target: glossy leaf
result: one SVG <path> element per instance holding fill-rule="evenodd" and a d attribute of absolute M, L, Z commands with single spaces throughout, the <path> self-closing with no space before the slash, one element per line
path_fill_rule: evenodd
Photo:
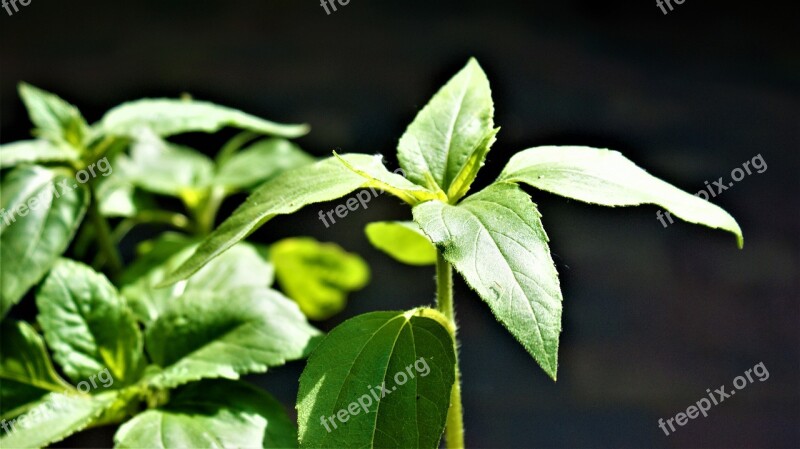
<path fill-rule="evenodd" d="M 36 128 L 34 134 L 38 137 L 56 143 L 62 143 L 77 148 L 81 148 L 88 136 L 89 132 L 88 126 L 77 108 L 55 95 L 22 82 L 19 86 L 19 93 L 28 111 L 29 116 Z"/>
<path fill-rule="evenodd" d="M 0 432 L 0 448 L 41 448 L 61 440 L 83 429 L 90 424 L 112 404 L 117 393 L 112 391 L 94 396 L 57 393 L 49 393 L 35 406 L 23 414 L 6 423 L 11 431 Z"/>
<path fill-rule="evenodd" d="M 53 391 L 60 392 L 71 387 L 56 373 L 42 339 L 32 327 L 24 322 L 5 320 L 0 323 L 0 416 L 5 416 L 15 410 L 39 399 L 46 394 Z"/>
<path fill-rule="evenodd" d="M 151 384 L 162 388 L 176 386 L 204 378 L 219 378 L 238 379 L 240 375 L 265 372 L 268 368 L 282 365 L 287 361 L 299 359 L 306 356 L 319 332 L 308 324 L 295 303 L 273 290 L 262 288 L 241 288 L 221 294 L 194 292 L 171 300 L 162 313 L 148 329 L 146 335 L 147 350 L 153 362 L 164 369 L 147 380 Z"/>
<path fill-rule="evenodd" d="M 521 343 L 551 377 L 556 379 L 559 335 L 561 327 L 562 296 L 557 275 L 548 245 L 548 238 L 542 226 L 539 212 L 526 193 L 514 184 L 495 184 L 471 196 L 456 206 L 435 202 L 424 203 L 413 209 L 414 219 L 434 243 L 443 250 L 444 258 L 453 265 L 466 281 L 490 307 L 497 318 Z"/>
<path fill-rule="evenodd" d="M 292 213 L 308 205 L 333 200 L 344 196 L 363 186 L 367 181 L 361 176 L 348 169 L 337 158 L 328 158 L 310 165 L 287 171 L 264 184 L 251 194 L 244 203 L 209 236 L 186 262 L 164 280 L 164 284 L 170 284 L 186 278 L 238 242 L 245 238 L 273 217 Z M 367 166 L 381 162 L 369 155 L 353 155 L 347 158 Z"/>
<path fill-rule="evenodd" d="M 742 232 L 734 218 L 722 209 L 698 197 L 685 192 L 649 174 L 616 151 L 584 147 L 556 146 L 546 146 L 525 150 L 512 157 L 498 181 L 521 182 L 552 193 L 590 203 L 608 206 L 630 206 L 644 204 L 656 204 L 665 208 L 675 215 L 689 222 L 726 230 L 736 235 L 739 248 L 743 245 Z"/>
<path fill-rule="evenodd" d="M 418 309 L 408 312 L 376 312 L 357 316 L 336 327 L 313 352 L 301 377 L 297 403 L 300 447 L 305 448 L 327 447 L 346 448 L 379 447 L 414 448 L 438 448 L 450 402 L 450 394 L 455 378 L 455 352 L 451 334 L 443 324 L 447 321 L 435 311 Z"/>
<path fill-rule="evenodd" d="M 478 150 L 485 154 L 492 139 L 486 139 L 495 132 L 493 118 L 494 110 L 489 83 L 484 72 L 475 60 L 471 59 L 466 66 L 438 91 L 430 101 L 418 114 L 399 141 L 398 158 L 401 166 L 406 172 L 409 180 L 429 188 L 435 188 L 430 182 L 431 178 L 443 191 L 447 192 L 451 184 L 467 164 L 470 157 Z"/>
<path fill-rule="evenodd" d="M 144 127 L 151 129 L 158 135 L 163 137 L 190 132 L 200 132 L 213 133 L 227 126 L 248 130 L 263 134 L 289 138 L 300 137 L 308 132 L 308 125 L 286 125 L 265 120 L 234 109 L 202 101 L 174 99 L 143 99 L 123 104 L 112 109 L 102 118 L 101 127 L 107 134 L 134 137 L 138 130 Z"/>
<path fill-rule="evenodd" d="M 422 266 L 436 264 L 436 248 L 415 222 L 374 222 L 366 226 L 365 232 L 371 244 L 396 260 L 406 264 Z"/>
<path fill-rule="evenodd" d="M 142 337 L 132 313 L 121 296 L 106 278 L 85 265 L 64 258 L 56 264 L 39 291 L 36 298 L 39 311 L 38 320 L 56 359 L 69 377 L 76 383 L 87 380 L 107 368 L 114 379 L 114 389 L 137 381 L 142 371 Z"/>
<path fill-rule="evenodd" d="M 230 190 L 247 190 L 267 181 L 283 171 L 310 164 L 314 162 L 314 158 L 300 149 L 297 145 L 283 139 L 266 139 L 255 143 L 224 161 L 219 168 L 213 180 L 214 185 L 223 186 Z"/>
<path fill-rule="evenodd" d="M 6 168 L 25 163 L 68 162 L 76 162 L 80 157 L 78 151 L 71 147 L 64 145 L 59 146 L 41 138 L 36 140 L 26 140 L 8 143 L 0 146 L 0 168 Z"/>
<path fill-rule="evenodd" d="M 297 447 L 296 429 L 280 403 L 268 393 L 244 383 L 224 380 L 207 380 L 188 385 L 173 395 L 168 405 L 162 408 L 145 411 L 121 426 L 115 436 L 115 448 L 141 448 L 160 449 L 213 447 L 218 448 L 284 448 Z"/>
<path fill-rule="evenodd" d="M 348 292 L 359 290 L 365 286 L 369 279 L 369 267 L 357 254 L 348 253 L 335 244 L 318 242 L 311 238 L 288 238 L 273 244 L 270 249 L 270 259 L 275 267 L 277 278 L 282 290 L 291 298 L 295 300 L 305 315 L 313 320 L 324 320 L 340 312 L 345 306 Z"/>
<path fill-rule="evenodd" d="M 0 192 L 0 285 L 0 319 L 15 305 L 30 288 L 41 280 L 57 259 L 67 248 L 79 226 L 86 210 L 89 198 L 86 189 L 65 173 L 36 166 L 20 166 L 4 176 Z"/>

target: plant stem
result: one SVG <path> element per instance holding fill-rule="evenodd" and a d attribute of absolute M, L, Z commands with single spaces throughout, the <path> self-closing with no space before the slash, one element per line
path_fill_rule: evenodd
<path fill-rule="evenodd" d="M 205 237 L 213 231 L 217 213 L 226 193 L 224 188 L 218 187 L 211 187 L 207 192 L 205 200 L 200 205 L 193 213 L 196 221 L 196 231 L 199 236 Z"/>
<path fill-rule="evenodd" d="M 89 183 L 90 194 L 89 215 L 96 233 L 96 237 L 101 254 L 104 256 L 104 260 L 108 262 L 112 277 L 115 277 L 121 273 L 122 269 L 122 264 L 120 255 L 114 243 L 108 222 L 102 215 L 99 210 L 96 192 L 93 185 Z"/>
<path fill-rule="evenodd" d="M 437 277 L 437 309 L 447 318 L 451 325 L 456 358 L 455 371 L 455 382 L 451 391 L 450 405 L 447 416 L 445 434 L 446 445 L 447 449 L 464 448 L 464 437 L 460 381 L 460 370 L 458 360 L 458 349 L 454 308 L 453 301 L 453 294 L 452 267 L 444 258 L 441 252 L 437 251 L 436 271 Z"/>

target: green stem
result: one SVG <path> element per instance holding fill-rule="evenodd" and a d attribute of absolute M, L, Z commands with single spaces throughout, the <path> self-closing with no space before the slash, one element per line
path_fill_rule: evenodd
<path fill-rule="evenodd" d="M 451 391 L 450 405 L 447 417 L 445 435 L 447 449 L 464 448 L 463 412 L 461 399 L 460 376 L 460 370 L 458 360 L 458 349 L 454 308 L 453 301 L 453 287 L 452 267 L 444 258 L 441 252 L 437 252 L 436 270 L 437 278 L 437 309 L 447 318 L 451 325 L 453 334 L 452 334 L 456 356 L 455 375 L 455 382 Z"/>
<path fill-rule="evenodd" d="M 122 263 L 120 255 L 114 243 L 108 222 L 102 215 L 99 210 L 96 192 L 92 183 L 89 183 L 90 194 L 89 215 L 96 233 L 96 237 L 100 251 L 104 258 L 104 260 L 108 262 L 110 271 L 114 278 L 122 272 Z"/>
<path fill-rule="evenodd" d="M 221 187 L 210 187 L 205 196 L 205 200 L 198 205 L 195 209 L 189 208 L 196 223 L 196 232 L 199 236 L 204 237 L 208 235 L 213 231 L 217 213 L 226 195 L 225 189 Z"/>

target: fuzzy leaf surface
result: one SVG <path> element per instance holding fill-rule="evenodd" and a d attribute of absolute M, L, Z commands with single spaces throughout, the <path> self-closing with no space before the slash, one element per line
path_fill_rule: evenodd
<path fill-rule="evenodd" d="M 497 181 L 521 182 L 551 193 L 589 203 L 607 206 L 631 206 L 645 204 L 654 204 L 662 206 L 673 214 L 689 222 L 729 231 L 735 235 L 740 249 L 743 244 L 742 232 L 735 219 L 721 208 L 711 203 L 677 188 L 668 183 L 649 174 L 618 152 L 609 150 L 585 147 L 555 146 L 530 148 L 513 156 Z"/>
<path fill-rule="evenodd" d="M 406 171 L 408 179 L 419 185 L 434 188 L 430 183 L 431 178 L 441 190 L 447 192 L 452 182 L 459 175 L 473 153 L 482 145 L 490 144 L 487 138 L 494 130 L 493 114 L 494 108 L 488 79 L 476 60 L 471 59 L 466 66 L 441 88 L 418 114 L 399 141 L 398 156 L 401 167 Z"/>
<path fill-rule="evenodd" d="M 443 250 L 444 258 L 453 265 L 466 281 L 490 307 L 497 318 L 523 345 L 550 377 L 556 379 L 559 337 L 561 329 L 562 296 L 557 274 L 548 245 L 548 238 L 543 228 L 537 208 L 517 185 L 509 184 L 494 184 L 453 206 L 434 201 L 422 204 L 413 209 L 414 219 L 433 242 Z"/>

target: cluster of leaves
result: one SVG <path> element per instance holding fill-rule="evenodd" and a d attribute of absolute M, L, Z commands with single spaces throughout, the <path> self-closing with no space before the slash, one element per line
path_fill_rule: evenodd
<path fill-rule="evenodd" d="M 424 106 L 399 141 L 398 158 L 407 178 L 389 171 L 379 155 L 343 154 L 312 162 L 292 152 L 281 155 L 275 173 L 223 176 L 225 164 L 230 164 L 240 139 L 221 151 L 216 165 L 162 139 L 193 124 L 193 130 L 214 131 L 224 124 L 262 133 L 291 135 L 300 129 L 262 122 L 239 113 L 204 104 L 186 114 L 184 103 L 160 100 L 124 106 L 105 117 L 101 126 L 134 141 L 130 155 L 115 162 L 126 172 L 122 182 L 105 186 L 98 198 L 107 214 L 145 211 L 129 187 L 179 197 L 191 212 L 187 219 L 202 234 L 214 226 L 212 217 L 226 192 L 255 187 L 242 205 L 201 242 L 165 235 L 142 257 L 144 269 L 132 264 L 133 276 L 119 294 L 102 276 L 75 262 L 58 262 L 37 294 L 44 338 L 73 382 L 97 368 L 108 367 L 120 380 L 113 390 L 95 394 L 61 421 L 71 431 L 92 422 L 118 422 L 136 401 L 148 403 L 148 410 L 122 425 L 115 439 L 120 447 L 288 446 L 290 428 L 273 400 L 238 381 L 208 378 L 232 379 L 311 354 L 299 383 L 297 441 L 301 447 L 438 447 L 446 426 L 451 448 L 464 443 L 449 427 L 460 420 L 459 374 L 449 278 L 452 266 L 487 304 L 497 318 L 552 378 L 556 379 L 563 296 L 538 209 L 520 184 L 586 202 L 609 206 L 658 204 L 685 220 L 731 231 L 743 242 L 736 220 L 719 208 L 650 175 L 615 151 L 582 147 L 536 147 L 519 152 L 508 163 L 497 180 L 479 192 L 467 195 L 498 133 L 489 83 L 478 63 L 472 60 Z M 375 222 L 366 228 L 367 237 L 377 247 L 403 263 L 436 266 L 439 285 L 436 310 L 424 307 L 407 311 L 373 312 L 347 320 L 322 339 L 288 299 L 271 289 L 271 267 L 263 256 L 267 252 L 282 287 L 310 317 L 323 317 L 337 310 L 343 291 L 360 287 L 367 271 L 354 257 L 344 263 L 334 250 L 321 257 L 316 242 L 304 238 L 280 242 L 268 250 L 243 241 L 274 216 L 290 214 L 310 204 L 336 200 L 364 187 L 387 191 L 411 206 L 413 222 Z M 54 377 L 43 345 L 31 328 L 23 323 L 4 323 L 30 348 L 2 360 L 7 379 L 45 379 L 53 385 L 66 383 Z M 429 375 L 397 377 L 421 359 L 428 363 Z M 297 277 L 310 256 L 321 260 L 315 277 Z M 372 396 L 377 402 L 372 409 L 354 407 L 360 398 Z M 61 326 L 81 326 L 88 331 L 59 331 L 52 318 L 63 319 Z M 168 167 L 176 162 L 188 166 L 178 177 Z M 82 397 L 60 395 L 57 400 L 77 404 Z M 35 406 L 45 408 L 55 393 L 47 393 Z M 90 150 L 98 133 L 85 132 Z M 263 264 L 257 275 L 243 267 Z M 59 127 L 64 136 L 80 125 Z M 38 281 L 31 275 L 24 288 L 23 292 Z M 58 438 L 51 436 L 34 442 L 43 444 Z M 248 159 L 239 167 L 254 168 Z"/>
<path fill-rule="evenodd" d="M 498 133 L 493 121 L 494 108 L 487 76 L 473 59 L 445 85 L 419 113 L 399 141 L 397 157 L 407 177 L 398 176 L 384 166 L 380 156 L 337 154 L 300 170 L 289 170 L 258 188 L 234 214 L 224 221 L 164 283 L 178 282 L 203 268 L 273 217 L 288 214 L 310 204 L 336 199 L 362 188 L 380 188 L 412 206 L 413 222 L 384 222 L 370 225 L 366 231 L 371 242 L 401 262 L 419 265 L 450 263 L 486 303 L 499 321 L 521 343 L 551 378 L 556 379 L 563 296 L 538 208 L 518 184 L 525 184 L 558 195 L 604 206 L 659 205 L 684 220 L 734 232 L 741 248 L 742 234 L 735 220 L 725 211 L 652 176 L 615 151 L 583 147 L 540 147 L 523 150 L 512 157 L 497 180 L 478 193 L 467 195 Z M 418 382 L 415 394 L 387 396 L 374 414 L 350 417 L 346 430 L 330 432 L 320 424 L 320 417 L 334 416 L 374 385 L 391 380 L 392 375 L 414 357 L 431 356 L 438 372 L 458 372 L 453 359 L 444 354 L 425 353 L 434 346 L 453 347 L 456 333 L 452 316 L 424 324 L 438 331 L 424 330 L 402 313 L 376 313 L 353 318 L 332 331 L 312 354 L 301 380 L 298 401 L 300 447 L 438 447 L 450 401 L 453 376 L 442 376 L 435 382 Z M 445 261 L 436 261 L 438 251 Z M 442 337 L 431 340 L 438 332 Z"/>
<path fill-rule="evenodd" d="M 198 241 L 213 228 L 218 208 L 227 196 L 248 191 L 286 170 L 311 164 L 316 160 L 287 139 L 307 133 L 307 126 L 277 124 L 228 108 L 189 99 L 141 100 L 116 107 L 91 127 L 75 107 L 54 95 L 23 83 L 19 91 L 35 127 L 33 139 L 0 146 L 0 208 L 0 286 L 0 417 L 5 425 L 0 435 L 1 447 L 43 447 L 86 427 L 125 422 L 114 437 L 118 447 L 287 447 L 296 445 L 296 427 L 280 403 L 267 393 L 238 379 L 243 375 L 257 373 L 306 357 L 321 335 L 307 319 L 325 319 L 343 309 L 347 293 L 364 287 L 370 273 L 364 261 L 335 245 L 304 238 L 285 239 L 268 246 L 242 242 L 179 285 L 159 290 L 156 285 L 192 253 Z M 216 132 L 224 126 L 243 129 L 219 151 L 214 161 L 197 150 L 168 141 L 168 137 L 191 132 Z M 137 258 L 122 270 L 115 247 L 134 225 L 151 224 L 176 228 L 138 245 Z M 35 322 L 17 321 L 6 314 L 27 295 L 35 298 L 38 314 Z M 183 209 L 173 211 L 158 206 L 164 196 L 180 199 Z M 94 260 L 95 267 L 62 257 L 70 251 L 82 260 Z M 111 375 L 111 383 L 96 384 L 99 372 Z M 96 239 L 99 255 L 89 256 L 90 243 Z M 97 270 L 103 268 L 110 272 L 117 286 Z M 270 287 L 277 281 L 289 297 Z"/>

